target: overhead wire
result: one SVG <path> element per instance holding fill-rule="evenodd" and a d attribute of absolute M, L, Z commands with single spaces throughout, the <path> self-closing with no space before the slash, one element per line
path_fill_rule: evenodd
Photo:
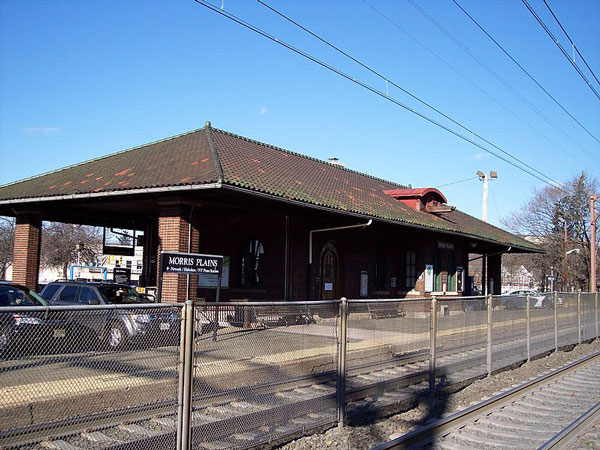
<path fill-rule="evenodd" d="M 477 89 L 535 133 L 544 139 L 551 145 L 555 147 L 572 158 L 580 164 L 587 166 L 582 160 L 567 150 L 561 145 L 553 140 L 526 121 L 512 110 L 461 72 L 450 63 L 436 53 L 412 35 L 397 23 L 373 5 L 368 0 L 363 0 L 363 2 L 393 26 L 399 30 L 411 39 L 418 45 L 428 52 L 457 74 L 466 81 Z M 593 154 L 582 149 L 591 159 L 600 164 L 600 159 L 597 159 Z"/>
<path fill-rule="evenodd" d="M 432 124 L 496 157 L 510 165 L 548 185 L 564 190 L 568 190 L 568 188 L 558 181 L 530 166 L 525 163 L 521 162 L 525 167 L 521 166 L 513 161 L 520 161 L 519 159 L 504 150 L 500 149 L 500 151 L 509 157 L 503 156 L 478 143 L 466 136 L 454 130 L 421 112 L 405 104 L 384 92 L 360 80 L 292 45 L 272 35 L 258 27 L 227 11 L 219 8 L 204 0 L 193 0 L 198 4 L 203 6 L 220 15 L 293 52 L 316 64 L 361 87 L 372 93 L 377 95 L 427 121 Z M 527 170 L 527 167 L 532 170 Z"/>
<path fill-rule="evenodd" d="M 554 12 L 549 5 L 546 0 L 542 0 L 559 26 L 571 44 L 573 49 L 575 50 L 583 62 L 598 84 L 600 84 L 600 82 L 596 76 L 594 72 L 585 59 L 571 38 Z"/>
<path fill-rule="evenodd" d="M 517 158 L 462 124 L 432 105 L 396 83 L 340 48 L 312 31 L 278 10 L 268 4 L 262 0 L 257 0 L 259 3 L 286 20 L 293 24 L 320 41 L 343 55 L 386 82 L 397 88 L 408 95 L 415 100 L 439 114 L 459 127 L 505 154 L 513 158 L 517 161 L 530 169 L 535 171 L 542 176 L 547 176 L 518 158 Z M 580 160 L 579 162 L 583 164 Z"/>
<path fill-rule="evenodd" d="M 593 134 L 577 119 L 546 89 L 538 81 L 493 37 L 457 0 L 453 0 L 454 4 L 490 39 L 522 72 L 526 74 L 528 78 L 532 81 L 556 104 L 591 137 L 600 144 L 600 140 Z M 599 163 L 600 159 L 595 158 Z"/>
<path fill-rule="evenodd" d="M 450 32 L 424 10 L 413 0 L 408 0 L 409 3 L 422 15 L 444 34 L 491 75 L 498 80 L 501 84 L 539 116 L 574 145 L 587 153 L 587 149 L 577 142 L 565 131 L 560 127 L 538 108 L 528 100 L 509 83 L 489 66 L 480 58 L 471 51 Z M 575 156 L 565 150 L 562 150 L 567 154 L 575 158 Z"/>
<path fill-rule="evenodd" d="M 475 176 L 452 182 L 436 186 L 435 187 L 435 188 L 439 188 L 457 184 L 473 180 L 478 178 L 478 176 Z"/>
<path fill-rule="evenodd" d="M 579 75 L 585 82 L 592 91 L 596 97 L 600 100 L 600 93 L 596 90 L 592 84 L 587 78 L 581 69 L 577 65 L 570 57 L 567 52 L 550 30 L 541 18 L 526 0 L 522 0 L 523 3 L 539 24 L 544 30 L 563 54 Z"/>

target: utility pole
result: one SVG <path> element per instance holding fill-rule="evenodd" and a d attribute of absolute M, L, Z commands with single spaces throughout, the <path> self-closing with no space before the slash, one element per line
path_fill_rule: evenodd
<path fill-rule="evenodd" d="M 563 267 L 564 291 L 567 292 L 568 290 L 568 270 L 567 259 L 568 255 L 567 248 L 567 224 L 566 220 L 563 219 L 564 229 L 564 262 Z"/>
<path fill-rule="evenodd" d="M 590 194 L 590 208 L 591 220 L 590 224 L 591 228 L 590 268 L 590 292 L 596 292 L 596 221 L 597 219 L 595 215 L 595 201 L 598 200 L 598 196 L 594 194 Z"/>
<path fill-rule="evenodd" d="M 491 171 L 489 176 L 481 171 L 477 171 L 476 173 L 481 181 L 483 181 L 483 188 L 482 211 L 482 220 L 487 223 L 487 207 L 488 187 L 489 179 L 497 179 L 497 171 Z"/>

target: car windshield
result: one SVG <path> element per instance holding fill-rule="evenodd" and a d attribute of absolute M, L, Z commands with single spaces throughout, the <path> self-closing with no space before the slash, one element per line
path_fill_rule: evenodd
<path fill-rule="evenodd" d="M 139 295 L 135 289 L 129 287 L 123 286 L 98 286 L 98 289 L 102 294 L 106 301 L 106 302 L 114 304 L 146 303 Z"/>
<path fill-rule="evenodd" d="M 0 285 L 0 306 L 45 306 L 47 305 L 46 301 L 33 291 L 25 288 L 9 285 Z"/>

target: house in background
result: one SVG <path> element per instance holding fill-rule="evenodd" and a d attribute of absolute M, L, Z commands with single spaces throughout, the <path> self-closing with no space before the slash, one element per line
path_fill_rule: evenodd
<path fill-rule="evenodd" d="M 14 280 L 33 287 L 38 283 L 41 221 L 48 220 L 144 231 L 141 285 L 158 285 L 158 259 L 161 251 L 215 254 L 226 256 L 221 300 L 248 298 L 254 300 L 313 300 L 341 298 L 405 298 L 438 295 L 468 295 L 469 253 L 484 255 L 487 289 L 492 293 L 501 293 L 501 255 L 507 252 L 540 252 L 539 248 L 530 242 L 470 216 L 449 205 L 444 193 L 432 188 L 414 189 L 309 157 L 213 128 L 208 121 L 204 128 L 88 161 L 0 187 L 0 214 L 16 216 Z M 162 301 L 182 301 L 188 298 L 215 299 L 214 281 L 193 275 L 163 274 Z"/>

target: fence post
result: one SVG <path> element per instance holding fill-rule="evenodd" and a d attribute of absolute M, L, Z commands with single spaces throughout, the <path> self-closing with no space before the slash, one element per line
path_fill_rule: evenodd
<path fill-rule="evenodd" d="M 577 305 L 578 325 L 578 343 L 580 346 L 581 342 L 582 331 L 581 312 L 581 291 L 578 291 L 577 300 Z"/>
<path fill-rule="evenodd" d="M 554 291 L 554 319 L 555 341 L 555 352 L 558 352 L 559 347 L 558 340 L 558 292 Z"/>
<path fill-rule="evenodd" d="M 487 375 L 491 377 L 492 369 L 492 308 L 493 298 L 490 293 L 487 298 Z"/>
<path fill-rule="evenodd" d="M 527 348 L 527 361 L 528 363 L 531 359 L 531 344 L 530 321 L 530 294 L 528 293 L 526 297 L 526 326 Z"/>
<path fill-rule="evenodd" d="M 437 331 L 437 300 L 435 296 L 432 296 L 430 308 L 430 350 L 429 373 L 429 384 L 430 394 L 433 394 L 435 391 L 435 381 L 436 359 Z"/>
<path fill-rule="evenodd" d="M 338 427 L 345 427 L 346 417 L 345 392 L 346 388 L 346 368 L 347 334 L 347 318 L 348 314 L 347 299 L 343 296 L 339 305 L 339 312 L 340 318 L 338 332 L 338 356 L 337 379 L 337 397 L 336 401 L 337 405 L 337 409 Z"/>
<path fill-rule="evenodd" d="M 183 310 L 181 331 L 180 348 L 179 383 L 177 431 L 177 450 L 185 450 L 191 448 L 191 424 L 193 369 L 194 341 L 194 308 L 192 300 L 187 300 Z"/>

